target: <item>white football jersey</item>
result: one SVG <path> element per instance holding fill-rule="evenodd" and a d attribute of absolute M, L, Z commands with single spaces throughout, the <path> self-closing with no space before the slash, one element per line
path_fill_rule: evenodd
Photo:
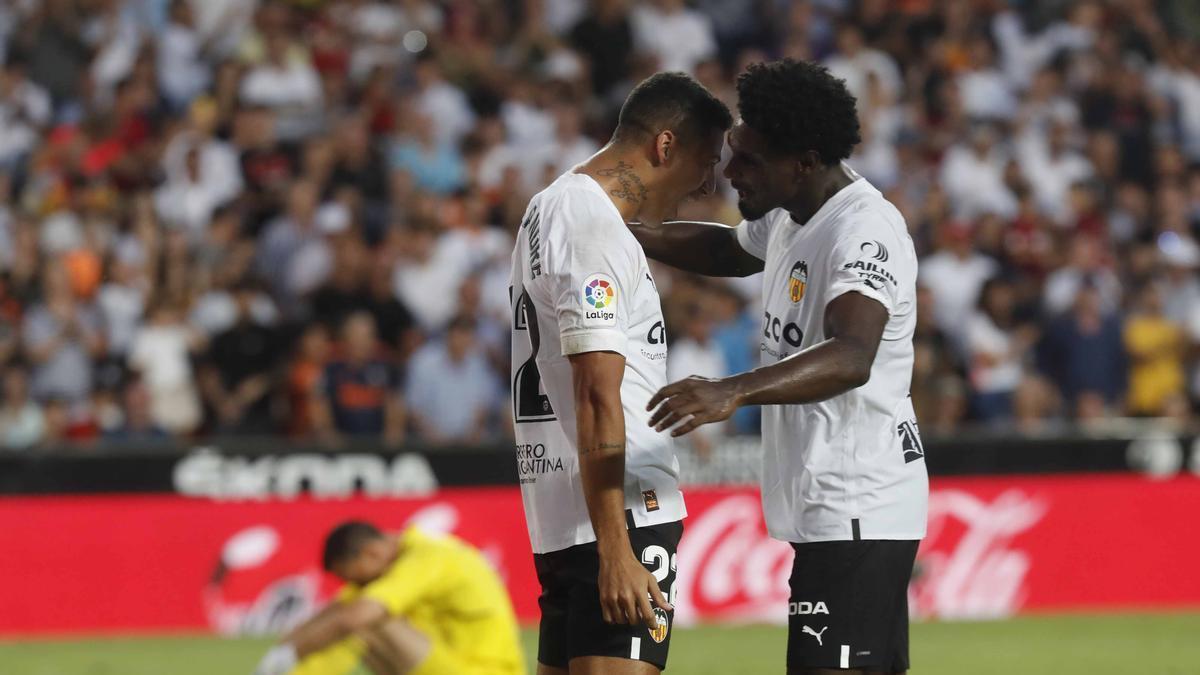
<path fill-rule="evenodd" d="M 917 257 L 902 214 L 864 179 L 860 177 L 834 195 L 803 225 L 794 222 L 786 210 L 778 208 L 757 221 L 743 222 L 737 230 L 738 242 L 748 252 L 765 261 L 763 288 L 764 315 L 760 351 L 763 366 L 775 363 L 825 340 L 824 321 L 826 305 L 844 293 L 856 292 L 880 302 L 890 314 L 867 384 L 830 399 L 813 404 L 764 406 L 761 488 L 766 527 L 774 538 L 796 543 L 856 539 L 921 539 L 925 534 L 928 485 L 923 449 L 909 393 L 913 361 L 913 339 L 916 317 Z"/>
<path fill-rule="evenodd" d="M 643 251 L 603 188 L 587 174 L 565 173 L 530 201 L 512 255 L 511 287 L 512 315 L 512 402 L 518 469 L 531 544 L 535 553 L 551 552 L 595 540 L 580 480 L 571 364 L 566 356 L 593 351 L 613 351 L 626 358 L 621 394 L 626 426 L 625 502 L 635 527 L 681 520 L 686 514 L 678 483 L 678 465 L 671 437 L 648 426 L 647 402 L 666 383 L 667 344 L 659 297 Z"/>

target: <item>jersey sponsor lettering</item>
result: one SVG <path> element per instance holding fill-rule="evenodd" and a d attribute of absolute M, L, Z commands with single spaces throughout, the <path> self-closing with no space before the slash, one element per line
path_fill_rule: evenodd
<path fill-rule="evenodd" d="M 539 477 L 544 474 L 565 471 L 565 467 L 561 456 L 547 455 L 546 445 L 542 443 L 519 443 L 515 445 L 519 480 L 523 484 L 536 482 Z"/>
<path fill-rule="evenodd" d="M 789 615 L 796 615 L 825 614 L 830 614 L 827 605 L 822 601 L 811 602 L 810 601 L 789 602 Z"/>
<path fill-rule="evenodd" d="M 531 279 L 536 278 L 542 274 L 540 230 L 540 218 L 536 207 L 532 207 L 529 211 L 521 227 L 528 230 L 528 254 Z"/>

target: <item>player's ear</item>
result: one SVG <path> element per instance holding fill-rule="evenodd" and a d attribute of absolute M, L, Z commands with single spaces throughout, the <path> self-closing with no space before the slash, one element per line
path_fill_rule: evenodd
<path fill-rule="evenodd" d="M 807 175 L 824 167 L 819 154 L 813 150 L 801 152 L 796 159 L 797 167 L 797 171 L 799 175 Z"/>
<path fill-rule="evenodd" d="M 678 153 L 677 143 L 677 139 L 674 133 L 669 130 L 662 130 L 655 138 L 655 144 L 653 162 L 654 166 L 659 166 L 668 163 L 672 155 Z"/>

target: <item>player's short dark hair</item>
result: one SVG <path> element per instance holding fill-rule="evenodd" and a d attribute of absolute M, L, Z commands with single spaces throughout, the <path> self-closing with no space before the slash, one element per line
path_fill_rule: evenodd
<path fill-rule="evenodd" d="M 332 571 L 334 566 L 352 559 L 356 556 L 368 542 L 384 537 L 383 532 L 373 525 L 364 521 L 347 521 L 334 528 L 325 539 L 322 558 L 322 566 L 327 571 Z"/>
<path fill-rule="evenodd" d="M 651 76 L 639 83 L 628 96 L 620 111 L 618 122 L 613 138 L 617 141 L 636 140 L 668 129 L 684 139 L 695 139 L 712 130 L 724 131 L 732 127 L 732 116 L 727 106 L 690 75 L 679 72 L 662 72 Z"/>
<path fill-rule="evenodd" d="M 784 59 L 779 61 L 752 64 L 737 78 L 738 104 L 739 114 L 745 124 L 767 137 L 771 146 L 790 155 L 814 150 L 825 165 L 833 165 L 849 157 L 861 138 L 855 98 L 848 90 L 844 81 L 835 77 L 823 66 L 812 62 Z"/>

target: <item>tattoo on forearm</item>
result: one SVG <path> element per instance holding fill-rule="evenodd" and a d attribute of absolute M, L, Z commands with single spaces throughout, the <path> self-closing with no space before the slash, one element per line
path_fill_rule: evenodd
<path fill-rule="evenodd" d="M 599 170 L 595 173 L 602 176 L 617 178 L 621 187 L 609 191 L 613 196 L 636 203 L 644 201 L 648 195 L 648 191 L 637 174 L 633 172 L 632 165 L 620 160 L 616 168 Z"/>
<path fill-rule="evenodd" d="M 579 454 L 584 455 L 599 451 L 615 450 L 619 450 L 623 451 L 625 447 L 625 443 L 612 443 L 600 442 L 596 447 L 581 448 Z"/>

